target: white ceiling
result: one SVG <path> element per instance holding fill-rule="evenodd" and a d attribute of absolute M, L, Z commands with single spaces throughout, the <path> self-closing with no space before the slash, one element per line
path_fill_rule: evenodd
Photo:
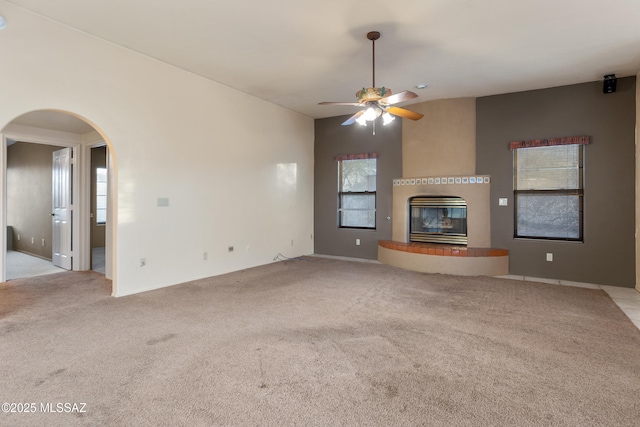
<path fill-rule="evenodd" d="M 13 120 L 12 123 L 15 124 L 40 128 L 58 131 L 68 132 L 82 135 L 94 131 L 93 127 L 84 121 L 69 114 L 52 111 L 35 111 L 23 115 Z"/>
<path fill-rule="evenodd" d="M 355 91 L 371 84 L 371 42 L 365 38 L 368 31 L 377 30 L 383 35 L 376 43 L 376 85 L 390 88 L 395 92 L 409 89 L 419 94 L 415 102 L 434 99 L 489 95 L 601 80 L 604 74 L 615 73 L 618 77 L 636 75 L 640 69 L 640 0 L 403 0 L 393 1 L 367 0 L 244 0 L 8 0 L 14 4 L 69 26 L 314 118 L 354 113 L 355 107 L 316 105 L 322 101 L 355 101 Z M 414 89 L 420 82 L 430 86 L 423 90 Z"/>

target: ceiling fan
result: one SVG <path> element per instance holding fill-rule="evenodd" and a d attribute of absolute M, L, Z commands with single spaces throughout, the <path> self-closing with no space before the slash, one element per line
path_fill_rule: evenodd
<path fill-rule="evenodd" d="M 418 95 L 410 91 L 403 91 L 393 95 L 389 88 L 375 86 L 375 40 L 380 39 L 380 32 L 376 31 L 367 32 L 367 38 L 372 41 L 372 56 L 373 82 L 372 87 L 364 88 L 356 93 L 357 102 L 320 102 L 319 105 L 342 105 L 363 107 L 363 108 L 341 124 L 344 125 L 350 125 L 356 122 L 365 126 L 367 122 L 374 122 L 378 117 L 382 115 L 383 125 L 387 125 L 394 120 L 394 116 L 415 120 L 422 119 L 423 114 L 404 109 L 393 105 L 418 97 Z"/>

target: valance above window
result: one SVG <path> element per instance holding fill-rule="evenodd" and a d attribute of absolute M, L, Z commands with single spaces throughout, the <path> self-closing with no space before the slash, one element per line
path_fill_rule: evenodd
<path fill-rule="evenodd" d="M 337 161 L 352 160 L 373 159 L 377 159 L 377 153 L 373 152 L 375 153 L 363 153 L 357 154 L 339 155 L 335 157 L 336 162 Z"/>
<path fill-rule="evenodd" d="M 589 144 L 590 140 L 590 136 L 569 136 L 571 137 L 566 137 L 543 139 L 520 141 L 515 141 L 511 142 L 509 146 L 510 150 L 525 148 L 544 147 L 548 146 L 569 145 L 585 145 Z"/>

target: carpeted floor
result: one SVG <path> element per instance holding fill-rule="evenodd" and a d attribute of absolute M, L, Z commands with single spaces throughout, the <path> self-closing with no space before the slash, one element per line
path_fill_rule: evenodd
<path fill-rule="evenodd" d="M 110 298 L 110 282 L 94 272 L 72 272 L 0 283 L 0 402 L 36 403 L 34 413 L 0 413 L 0 425 L 208 426 L 212 425 L 397 426 L 525 426 L 637 426 L 640 419 L 640 332 L 603 291 L 489 278 L 434 275 L 405 271 L 383 265 L 318 258 L 301 258 L 122 298 Z"/>

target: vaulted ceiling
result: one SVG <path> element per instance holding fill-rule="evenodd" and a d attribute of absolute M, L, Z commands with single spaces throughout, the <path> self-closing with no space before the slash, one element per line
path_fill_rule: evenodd
<path fill-rule="evenodd" d="M 417 102 L 434 99 L 489 95 L 599 80 L 606 74 L 615 73 L 618 77 L 636 75 L 640 69 L 640 2 L 636 0 L 483 0 L 402 0 L 393 2 L 376 0 L 272 0 L 268 1 L 208 0 L 8 0 L 13 4 L 73 28 L 314 118 L 354 113 L 354 107 L 316 105 L 321 101 L 355 101 L 355 91 L 371 85 L 371 43 L 366 37 L 367 31 L 378 30 L 383 35 L 376 43 L 376 85 L 390 88 L 395 92 L 407 89 L 418 93 Z M 415 89 L 421 83 L 429 85 L 426 89 Z"/>

